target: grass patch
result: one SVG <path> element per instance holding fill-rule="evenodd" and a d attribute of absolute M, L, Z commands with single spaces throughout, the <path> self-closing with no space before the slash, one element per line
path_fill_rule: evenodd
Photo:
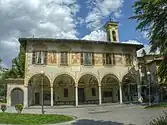
<path fill-rule="evenodd" d="M 167 103 L 162 103 L 158 104 L 150 106 L 146 106 L 145 109 L 158 108 L 167 108 Z"/>
<path fill-rule="evenodd" d="M 1 123 L 6 124 L 20 124 L 29 125 L 36 124 L 34 125 L 45 124 L 53 124 L 63 122 L 69 121 L 73 120 L 73 118 L 69 116 L 60 115 L 52 114 L 43 114 L 45 115 L 39 114 L 26 114 L 10 113 L 0 113 L 0 123 L 3 124 Z"/>

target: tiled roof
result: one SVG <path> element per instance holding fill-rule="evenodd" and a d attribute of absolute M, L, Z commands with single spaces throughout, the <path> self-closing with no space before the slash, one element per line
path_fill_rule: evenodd
<path fill-rule="evenodd" d="M 19 38 L 19 41 L 20 43 L 24 41 L 40 41 L 38 42 L 42 41 L 46 41 L 57 42 L 78 42 L 82 43 L 95 44 L 103 44 L 114 45 L 127 46 L 131 46 L 136 47 L 137 50 L 141 49 L 142 47 L 143 49 L 143 45 L 139 44 L 126 43 L 116 42 L 101 41 L 86 40 L 72 39 L 62 39 L 48 38 Z"/>

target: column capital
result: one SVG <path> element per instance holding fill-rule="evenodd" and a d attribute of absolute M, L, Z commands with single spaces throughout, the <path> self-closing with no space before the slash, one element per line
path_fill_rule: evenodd
<path fill-rule="evenodd" d="M 78 88 L 78 85 L 76 85 L 74 86 Z"/>
<path fill-rule="evenodd" d="M 28 85 L 24 85 L 25 88 L 28 88 Z"/>
<path fill-rule="evenodd" d="M 119 86 L 122 86 L 122 82 L 119 82 Z"/>

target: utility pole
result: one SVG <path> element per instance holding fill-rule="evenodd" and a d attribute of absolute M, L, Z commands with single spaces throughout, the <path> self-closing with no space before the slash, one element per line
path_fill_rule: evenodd
<path fill-rule="evenodd" d="M 42 93 L 41 102 L 42 100 L 41 106 L 42 110 L 42 114 L 44 114 L 44 106 L 43 102 L 44 104 L 43 93 L 43 77 L 44 73 L 45 72 L 41 71 L 41 95 Z"/>

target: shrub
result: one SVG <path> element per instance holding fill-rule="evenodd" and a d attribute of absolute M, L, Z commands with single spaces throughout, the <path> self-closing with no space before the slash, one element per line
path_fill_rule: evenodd
<path fill-rule="evenodd" d="M 7 108 L 6 105 L 1 105 L 1 108 L 2 112 L 5 112 Z"/>
<path fill-rule="evenodd" d="M 16 103 L 15 108 L 18 113 L 21 113 L 23 109 L 23 104 L 17 104 Z"/>
<path fill-rule="evenodd" d="M 152 120 L 150 123 L 150 125 L 167 125 L 167 113 L 165 112 L 164 111 L 165 116 L 161 116 L 157 118 Z"/>

